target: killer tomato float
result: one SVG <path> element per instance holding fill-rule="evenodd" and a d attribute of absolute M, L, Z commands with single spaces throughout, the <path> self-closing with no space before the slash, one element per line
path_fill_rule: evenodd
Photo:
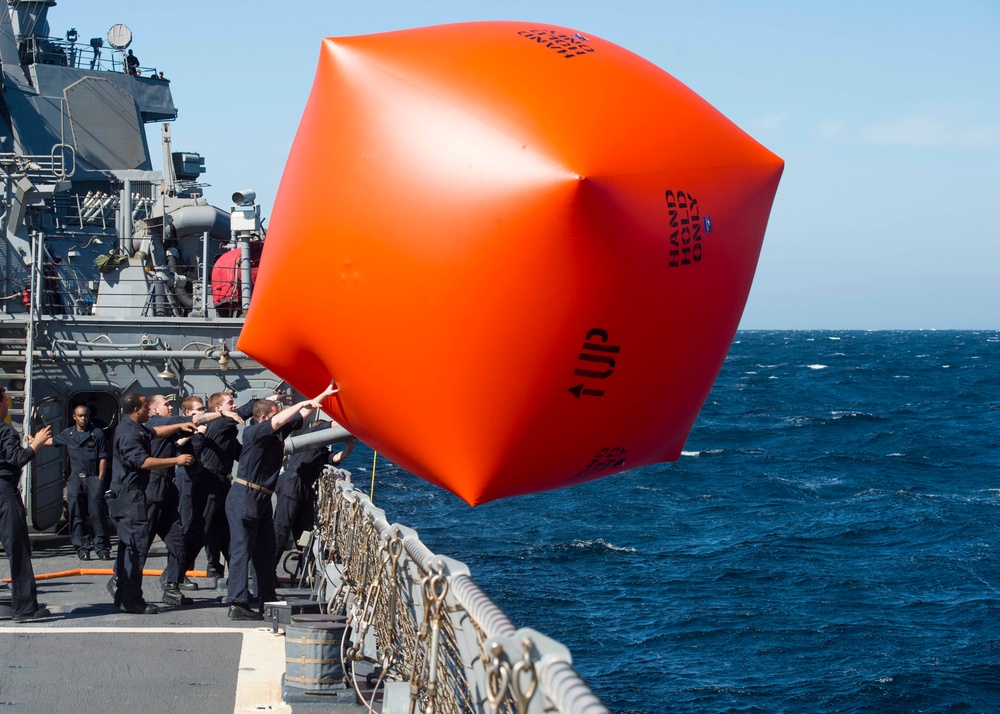
<path fill-rule="evenodd" d="M 323 40 L 316 78 L 282 178 L 240 347 L 306 394 L 317 393 L 333 377 L 341 388 L 324 409 L 360 439 L 402 467 L 476 504 L 506 496 L 563 487 L 650 463 L 675 460 L 724 360 L 744 308 L 783 163 L 678 80 L 635 54 L 588 33 L 554 26 L 519 22 L 481 22 Z"/>

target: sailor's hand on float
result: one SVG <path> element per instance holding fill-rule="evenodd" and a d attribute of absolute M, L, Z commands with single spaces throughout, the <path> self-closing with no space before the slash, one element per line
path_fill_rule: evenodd
<path fill-rule="evenodd" d="M 195 457 L 191 454 L 181 454 L 175 458 L 176 464 L 178 466 L 185 466 L 185 467 L 193 465 L 195 462 Z"/>
<path fill-rule="evenodd" d="M 192 434 L 197 432 L 198 427 L 191 421 L 186 422 L 179 423 L 179 431 L 182 432 Z"/>
<path fill-rule="evenodd" d="M 323 392 L 315 397 L 313 401 L 321 403 L 324 400 L 330 396 L 339 392 L 339 388 L 337 385 L 335 380 L 331 380 L 331 382 Z"/>

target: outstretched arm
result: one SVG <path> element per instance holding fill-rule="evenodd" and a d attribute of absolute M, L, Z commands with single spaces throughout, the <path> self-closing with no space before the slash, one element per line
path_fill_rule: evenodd
<path fill-rule="evenodd" d="M 351 453 L 356 443 L 356 438 L 351 438 L 344 441 L 344 446 L 342 450 L 330 456 L 330 464 L 337 466 L 341 464 Z"/>
<path fill-rule="evenodd" d="M 176 466 L 189 466 L 193 464 L 195 460 L 194 456 L 190 454 L 181 454 L 176 457 L 170 458 L 161 458 L 147 457 L 142 464 L 140 468 L 147 470 L 160 470 Z"/>
<path fill-rule="evenodd" d="M 180 432 L 192 433 L 196 431 L 196 427 L 192 421 L 180 422 L 182 423 L 162 425 L 151 428 L 156 438 L 164 438 L 175 435 Z"/>
<path fill-rule="evenodd" d="M 270 422 L 272 426 L 272 430 L 276 431 L 289 422 L 298 414 L 304 418 L 320 408 L 324 399 L 338 392 L 335 382 L 331 382 L 324 391 L 311 400 L 306 400 L 288 407 L 271 417 Z"/>
<path fill-rule="evenodd" d="M 222 411 L 204 412 L 193 419 L 193 423 L 198 426 L 204 425 L 221 417 L 227 417 L 235 421 L 240 424 L 244 424 L 244 419 L 240 417 L 238 413 L 234 411 L 227 411 Z"/>

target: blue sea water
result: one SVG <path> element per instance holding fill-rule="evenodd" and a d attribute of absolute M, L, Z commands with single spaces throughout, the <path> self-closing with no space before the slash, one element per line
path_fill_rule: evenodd
<path fill-rule="evenodd" d="M 415 527 L 431 550 L 466 561 L 474 577 L 518 625 L 533 627 L 570 647 L 577 669 L 613 712 L 1000 712 L 1000 331 L 894 331 L 741 331 L 678 462 L 646 467 L 572 488 L 495 502 L 476 508 L 390 465 L 377 471 L 374 500 L 395 521 Z"/>

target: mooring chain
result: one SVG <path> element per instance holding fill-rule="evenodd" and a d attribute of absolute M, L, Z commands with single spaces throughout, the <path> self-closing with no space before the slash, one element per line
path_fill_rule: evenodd
<path fill-rule="evenodd" d="M 534 645 L 531 639 L 525 638 L 521 643 L 523 653 L 521 659 L 512 666 L 503 657 L 503 647 L 495 642 L 491 647 L 492 658 L 487 674 L 487 694 L 493 714 L 498 714 L 504 709 L 509 697 L 513 699 L 513 713 L 522 714 L 527 712 L 531 701 L 538 688 L 538 674 L 531 655 Z"/>
<path fill-rule="evenodd" d="M 514 665 L 511 681 L 513 695 L 515 699 L 517 712 L 527 712 L 529 703 L 538 687 L 538 675 L 530 655 L 534 645 L 531 639 L 525 638 L 522 642 L 523 655 L 521 661 Z M 524 686 L 523 677 L 527 675 L 527 686 Z"/>
<path fill-rule="evenodd" d="M 369 559 L 365 558 L 362 576 L 356 586 L 361 596 L 355 604 L 354 610 L 359 624 L 358 634 L 356 644 L 348 651 L 356 662 L 362 658 L 362 646 L 366 635 L 377 615 L 376 608 L 382 584 L 377 568 L 369 568 Z M 369 526 L 369 532 L 365 535 L 370 535 L 374 528 L 369 524 L 365 524 Z"/>
<path fill-rule="evenodd" d="M 395 661 L 397 650 L 397 640 L 403 637 L 398 631 L 398 622 L 397 603 L 400 597 L 399 588 L 399 561 L 403 551 L 403 544 L 398 531 L 395 530 L 387 545 L 388 559 L 388 572 L 386 573 L 388 590 L 388 599 L 386 609 L 386 616 L 387 622 L 385 623 L 387 646 L 387 657 L 391 655 L 391 659 Z"/>
<path fill-rule="evenodd" d="M 429 669 L 426 687 L 427 695 L 427 702 L 425 714 L 434 714 L 437 703 L 438 670 L 441 636 L 442 616 L 447 617 L 445 603 L 445 599 L 448 589 L 448 582 L 444 575 L 436 572 L 423 580 L 423 592 L 426 615 L 430 625 L 428 658 L 429 662 Z"/>
<path fill-rule="evenodd" d="M 392 626 L 393 620 L 391 610 L 393 595 L 396 585 L 394 575 L 388 568 L 392 561 L 391 544 L 379 538 L 377 555 L 379 560 L 375 575 L 380 584 L 379 599 L 371 604 L 372 619 L 376 624 L 376 630 L 378 642 L 378 650 L 383 654 L 383 661 L 388 657 L 390 662 L 394 660 L 396 651 L 395 632 Z"/>
<path fill-rule="evenodd" d="M 500 659 L 503 649 L 498 643 L 494 643 L 491 648 L 491 659 L 490 666 L 487 672 L 487 693 L 491 708 L 492 714 L 498 714 L 505 709 L 504 704 L 508 695 L 511 676 L 511 669 L 508 663 Z"/>

